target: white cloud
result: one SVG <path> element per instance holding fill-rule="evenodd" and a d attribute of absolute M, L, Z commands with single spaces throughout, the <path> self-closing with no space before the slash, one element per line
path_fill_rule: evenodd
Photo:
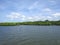
<path fill-rule="evenodd" d="M 47 16 L 47 18 L 53 18 L 51 16 Z"/>
<path fill-rule="evenodd" d="M 27 17 L 27 19 L 25 20 L 30 21 L 34 21 L 34 18 L 32 17 Z"/>
<path fill-rule="evenodd" d="M 38 15 L 30 16 L 23 15 L 19 13 L 15 12 L 13 12 L 5 17 L 7 17 L 7 18 L 11 20 L 15 20 L 16 18 L 16 20 L 27 21 L 33 21 L 46 20 L 50 20 L 54 19 L 50 16 L 43 16 L 42 14 Z"/>
<path fill-rule="evenodd" d="M 38 1 L 36 2 L 34 2 L 28 9 L 30 10 L 34 8 L 38 5 Z"/>
<path fill-rule="evenodd" d="M 51 16 L 46 16 L 46 20 L 53 20 L 53 17 Z"/>
<path fill-rule="evenodd" d="M 10 14 L 6 16 L 9 20 L 16 20 L 14 19 L 25 21 L 36 21 L 41 19 L 45 17 L 43 16 L 37 15 L 33 16 L 29 16 L 23 15 L 19 13 L 15 12 L 14 12 L 10 13 Z"/>
<path fill-rule="evenodd" d="M 50 4 L 53 5 L 57 4 L 56 3 L 56 1 L 50 0 Z"/>
<path fill-rule="evenodd" d="M 22 18 L 25 18 L 25 16 L 20 14 L 21 13 L 13 12 L 5 17 L 9 18 L 11 20 Z"/>
<path fill-rule="evenodd" d="M 58 17 L 60 16 L 60 13 L 56 13 L 52 14 L 53 16 Z"/>
<path fill-rule="evenodd" d="M 29 21 L 37 21 L 41 19 L 39 15 L 35 16 L 37 15 L 29 17 L 26 19 Z"/>
<path fill-rule="evenodd" d="M 26 19 L 26 20 L 31 21 L 37 21 L 46 20 L 46 17 L 41 15 L 34 15 L 36 16 L 31 16 Z"/>
<path fill-rule="evenodd" d="M 49 8 L 46 8 L 41 11 L 51 12 L 52 10 Z"/>
<path fill-rule="evenodd" d="M 36 19 L 34 17 L 30 16 L 25 16 L 25 18 L 22 18 L 22 21 L 36 21 Z"/>

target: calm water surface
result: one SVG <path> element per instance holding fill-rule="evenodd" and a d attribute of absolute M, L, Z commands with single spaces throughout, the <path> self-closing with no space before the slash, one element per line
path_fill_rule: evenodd
<path fill-rule="evenodd" d="M 0 26 L 0 45 L 60 45 L 60 26 L 32 26 L 23 25 L 19 26 Z"/>

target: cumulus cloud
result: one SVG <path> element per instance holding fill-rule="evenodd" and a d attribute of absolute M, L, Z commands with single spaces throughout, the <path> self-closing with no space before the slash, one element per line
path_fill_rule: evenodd
<path fill-rule="evenodd" d="M 35 16 L 37 15 L 33 16 L 29 16 L 26 20 L 31 21 L 37 21 L 41 19 L 39 15 Z"/>
<path fill-rule="evenodd" d="M 23 21 L 35 21 L 46 20 L 49 19 L 47 20 L 52 20 L 52 17 L 50 16 L 43 16 L 42 14 L 38 15 L 30 16 L 23 15 L 19 13 L 15 12 L 13 12 L 8 15 L 6 17 L 11 20 L 15 20 L 15 19 Z"/>
<path fill-rule="evenodd" d="M 37 15 L 33 16 L 29 16 L 23 15 L 19 13 L 15 12 L 12 12 L 9 14 L 5 16 L 10 20 L 16 20 L 14 19 L 25 21 L 35 21 L 39 20 L 43 18 L 44 17 L 39 15 L 35 16 Z"/>
<path fill-rule="evenodd" d="M 58 17 L 60 16 L 60 13 L 56 13 L 52 14 L 53 16 Z"/>
<path fill-rule="evenodd" d="M 34 16 L 29 17 L 25 20 L 32 21 L 41 21 L 48 20 L 52 20 L 54 19 L 50 16 L 46 16 L 40 15 L 36 15 Z"/>
<path fill-rule="evenodd" d="M 53 17 L 51 16 L 46 16 L 46 20 L 48 20 L 52 21 L 53 19 Z"/>
<path fill-rule="evenodd" d="M 25 16 L 20 14 L 21 13 L 13 12 L 5 17 L 9 18 L 11 20 L 22 18 L 25 18 Z"/>

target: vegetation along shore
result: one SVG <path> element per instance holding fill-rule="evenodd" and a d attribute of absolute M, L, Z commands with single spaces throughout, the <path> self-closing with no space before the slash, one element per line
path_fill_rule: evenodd
<path fill-rule="evenodd" d="M 23 25 L 43 25 L 41 26 L 46 25 L 60 25 L 60 20 L 58 21 L 50 21 L 46 20 L 44 21 L 36 21 L 30 22 L 32 21 L 28 22 L 4 22 L 2 23 L 1 21 L 0 26 L 12 26 Z"/>

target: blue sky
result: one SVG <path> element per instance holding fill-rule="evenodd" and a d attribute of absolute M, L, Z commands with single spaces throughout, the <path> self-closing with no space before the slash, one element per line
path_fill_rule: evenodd
<path fill-rule="evenodd" d="M 44 20 L 60 20 L 60 0 L 0 0 L 0 22 L 15 22 L 28 21 L 36 21 L 41 20 L 39 21 Z"/>

